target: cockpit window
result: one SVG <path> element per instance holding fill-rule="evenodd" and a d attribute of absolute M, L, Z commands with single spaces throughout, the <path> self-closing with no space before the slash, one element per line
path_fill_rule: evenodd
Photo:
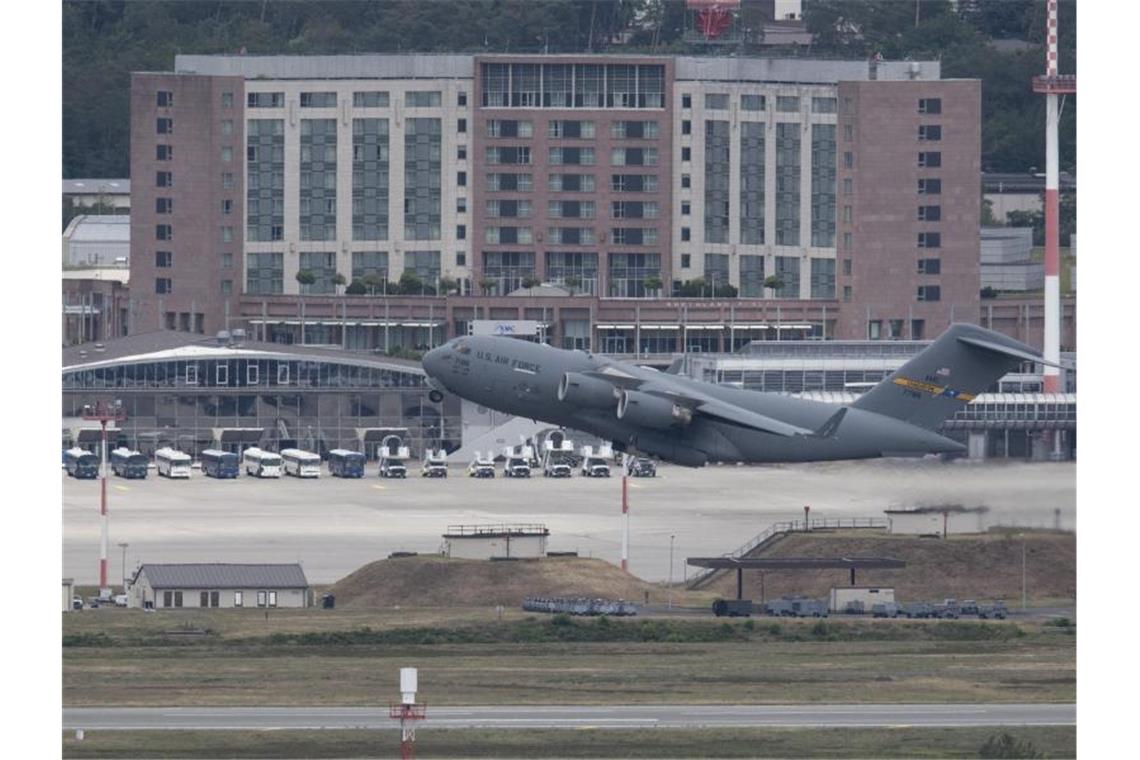
<path fill-rule="evenodd" d="M 469 354 L 471 350 L 469 345 L 463 340 L 460 340 L 456 342 L 454 347 L 456 351 L 461 354 Z"/>

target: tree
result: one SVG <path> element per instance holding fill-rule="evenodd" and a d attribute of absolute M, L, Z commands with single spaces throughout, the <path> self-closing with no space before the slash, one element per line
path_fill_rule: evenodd
<path fill-rule="evenodd" d="M 370 294 L 375 295 L 377 290 L 386 295 L 387 289 L 387 277 L 378 273 L 368 273 L 361 278 L 360 283 L 367 288 Z"/>
<path fill-rule="evenodd" d="M 295 277 L 296 281 L 302 285 L 311 285 L 315 283 L 316 279 L 315 275 L 311 270 L 301 269 L 296 273 Z"/>
<path fill-rule="evenodd" d="M 785 284 L 779 275 L 772 274 L 766 277 L 763 283 L 764 288 L 773 291 L 773 295 L 775 295 L 775 291 L 783 290 Z"/>
<path fill-rule="evenodd" d="M 335 287 L 338 288 L 345 286 L 346 282 L 347 282 L 345 276 L 341 273 L 337 272 L 333 277 L 332 280 Z"/>
<path fill-rule="evenodd" d="M 496 287 L 498 281 L 488 278 L 484 278 L 479 281 L 479 285 L 484 296 L 489 295 L 492 290 Z"/>
<path fill-rule="evenodd" d="M 522 279 L 521 284 L 523 288 L 530 289 L 541 285 L 541 280 L 533 275 L 531 275 Z"/>
<path fill-rule="evenodd" d="M 439 283 L 439 287 L 441 295 L 446 295 L 458 291 L 458 281 L 455 279 L 448 276 L 440 277 Z"/>
<path fill-rule="evenodd" d="M 345 295 L 365 295 L 368 291 L 367 287 L 361 279 L 355 279 L 345 288 Z"/>
<path fill-rule="evenodd" d="M 983 758 L 1005 759 L 1010 758 L 1041 758 L 1045 755 L 1034 747 L 1030 741 L 1019 741 L 1009 733 L 1004 733 L 989 737 L 979 750 L 978 757 Z"/>
<path fill-rule="evenodd" d="M 573 296 L 578 288 L 582 285 L 582 278 L 576 275 L 571 275 L 563 279 L 563 283 L 567 288 L 570 296 Z"/>
<path fill-rule="evenodd" d="M 401 276 L 397 286 L 399 294 L 410 295 L 419 295 L 424 293 L 425 287 L 423 280 L 413 271 L 405 270 Z"/>
<path fill-rule="evenodd" d="M 644 278 L 643 284 L 647 292 L 657 294 L 661 289 L 663 285 L 662 279 L 656 275 L 649 275 Z"/>

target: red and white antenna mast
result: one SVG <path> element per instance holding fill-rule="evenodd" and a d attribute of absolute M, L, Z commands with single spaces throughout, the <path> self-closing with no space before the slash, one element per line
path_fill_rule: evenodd
<path fill-rule="evenodd" d="M 416 694 L 418 683 L 418 670 L 414 668 L 400 668 L 400 679 L 401 701 L 399 705 L 389 704 L 389 718 L 399 721 L 401 732 L 400 757 L 404 760 L 415 760 L 415 730 L 416 722 L 426 719 L 426 705 L 416 703 Z"/>
<path fill-rule="evenodd" d="M 108 544 L 109 540 L 107 490 L 107 472 L 109 465 L 107 447 L 107 423 L 125 421 L 126 415 L 119 403 L 107 404 L 99 401 L 94 407 L 86 406 L 83 411 L 83 419 L 88 420 L 99 421 L 101 425 L 101 502 L 100 506 L 101 520 L 101 533 L 99 575 L 100 598 L 109 598 L 110 590 L 108 579 Z"/>
<path fill-rule="evenodd" d="M 1059 194 L 1058 124 L 1059 120 L 1058 95 L 1074 94 L 1076 90 L 1076 76 L 1058 74 L 1058 0 L 1046 0 L 1047 10 L 1046 45 L 1046 71 L 1044 76 L 1033 77 L 1033 91 L 1046 95 L 1046 171 L 1045 194 L 1045 314 L 1043 355 L 1048 362 L 1060 364 L 1060 331 L 1062 318 L 1060 304 L 1059 272 L 1060 268 L 1059 239 Z M 1044 369 L 1044 392 L 1049 393 L 1061 393 L 1060 372 L 1059 367 L 1046 365 Z"/>

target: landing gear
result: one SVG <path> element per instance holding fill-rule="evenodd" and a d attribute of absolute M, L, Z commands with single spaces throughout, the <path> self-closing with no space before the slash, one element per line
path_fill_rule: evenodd
<path fill-rule="evenodd" d="M 441 403 L 444 397 L 442 392 L 433 389 L 429 392 L 428 396 L 429 400 L 433 403 Z"/>

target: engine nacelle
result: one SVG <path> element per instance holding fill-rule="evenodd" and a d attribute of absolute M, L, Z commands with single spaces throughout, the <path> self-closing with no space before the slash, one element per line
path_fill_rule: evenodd
<path fill-rule="evenodd" d="M 703 451 L 675 441 L 671 437 L 652 433 L 640 433 L 632 437 L 629 445 L 642 453 L 659 457 L 664 460 L 687 467 L 704 467 L 708 461 L 708 455 Z"/>
<path fill-rule="evenodd" d="M 618 419 L 631 424 L 662 430 L 674 427 L 683 427 L 689 424 L 693 418 L 691 410 L 664 398 L 637 391 L 624 390 L 619 395 L 616 413 Z"/>
<path fill-rule="evenodd" d="M 573 372 L 568 372 L 563 375 L 558 387 L 557 394 L 558 400 L 592 408 L 612 408 L 617 402 L 617 390 L 612 384 L 600 379 Z"/>

